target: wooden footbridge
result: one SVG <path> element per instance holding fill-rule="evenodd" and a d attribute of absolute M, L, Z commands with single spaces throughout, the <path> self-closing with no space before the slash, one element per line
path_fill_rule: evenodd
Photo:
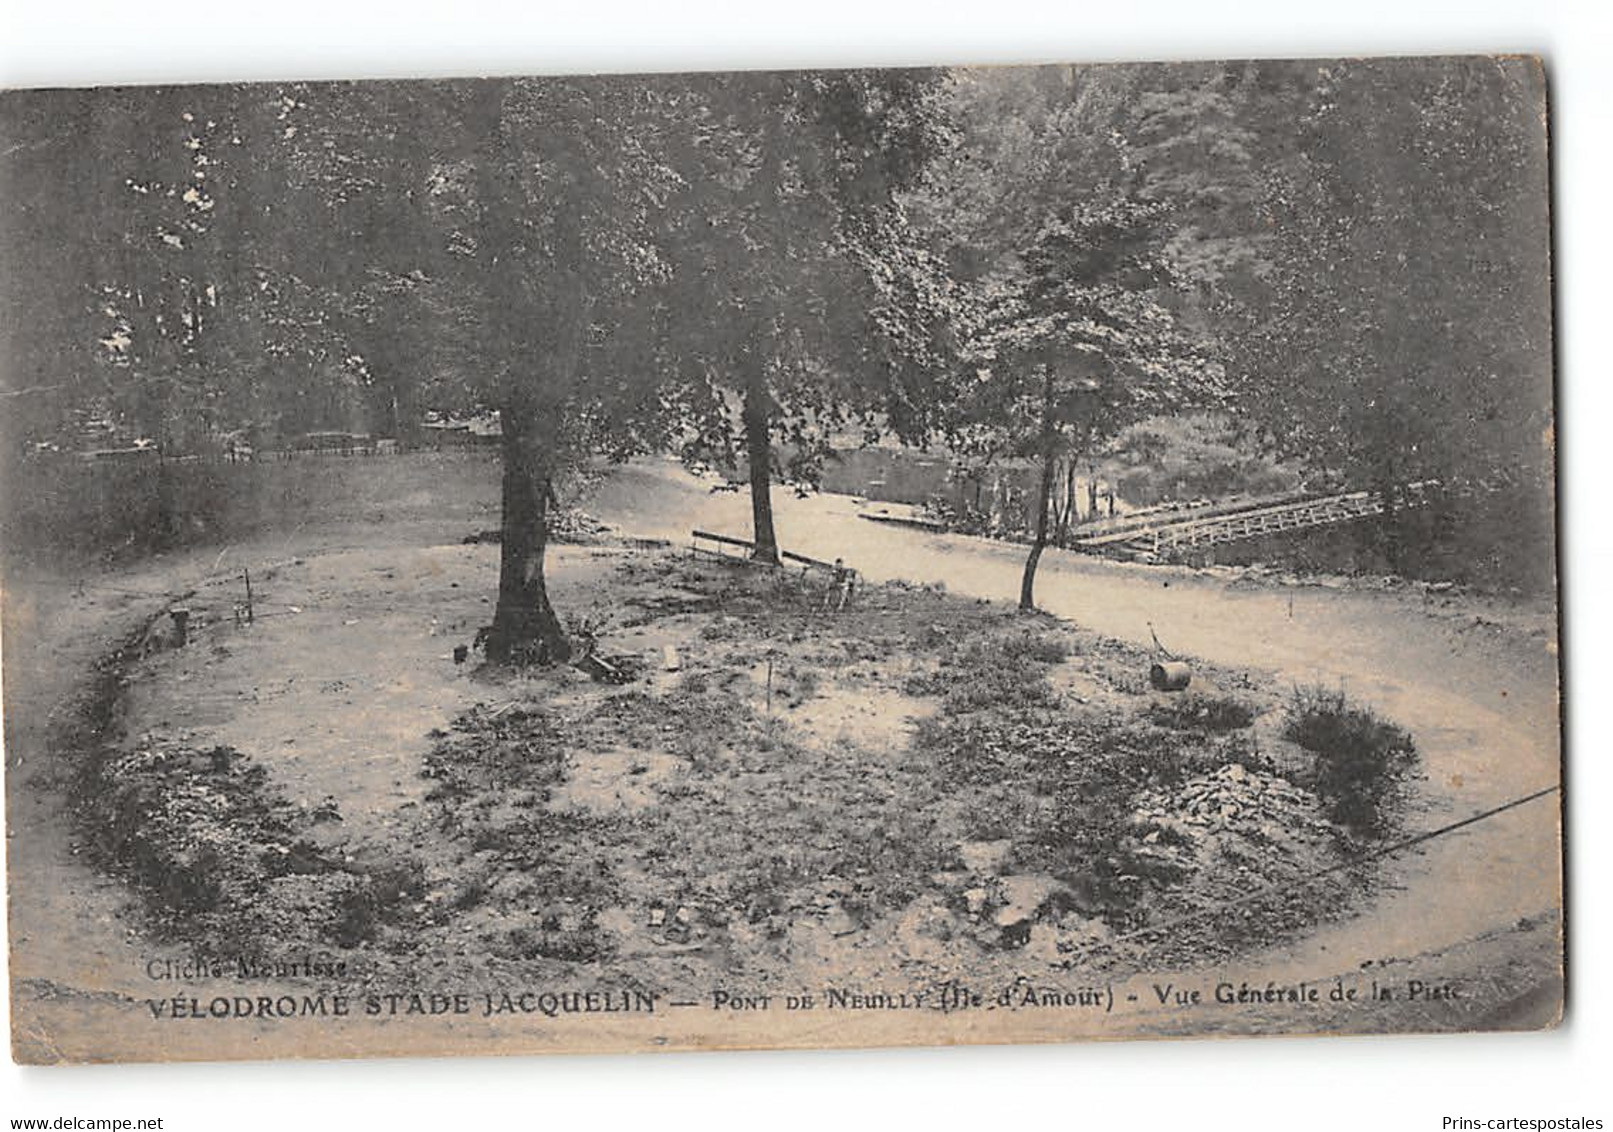
<path fill-rule="evenodd" d="M 1145 561 L 1167 561 L 1193 556 L 1220 545 L 1285 533 L 1298 532 L 1365 519 L 1385 513 L 1384 498 L 1377 492 L 1357 491 L 1322 496 L 1290 495 L 1182 510 L 1152 510 L 1118 518 L 1079 534 L 1070 543 L 1076 549 Z M 1424 506 L 1440 488 L 1436 481 L 1423 481 L 1405 485 L 1398 491 L 1397 506 L 1408 508 Z"/>

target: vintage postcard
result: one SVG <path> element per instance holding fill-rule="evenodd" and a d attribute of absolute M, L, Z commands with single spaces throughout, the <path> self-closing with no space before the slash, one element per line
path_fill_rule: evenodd
<path fill-rule="evenodd" d="M 1547 83 L 1536 58 L 1436 57 L 26 90 L 0 93 L 0 537 L 12 1056 L 25 1063 L 796 1047 L 1549 1028 L 1564 1007 Z"/>

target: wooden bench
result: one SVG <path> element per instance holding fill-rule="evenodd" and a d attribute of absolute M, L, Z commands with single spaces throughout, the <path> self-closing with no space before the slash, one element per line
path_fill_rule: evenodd
<path fill-rule="evenodd" d="M 843 576 L 848 576 L 855 580 L 860 577 L 856 569 L 845 565 L 842 560 L 832 563 L 802 555 L 789 551 L 780 551 L 781 558 L 801 565 L 803 575 L 816 571 L 827 573 L 837 580 Z"/>
<path fill-rule="evenodd" d="M 732 559 L 740 557 L 747 557 L 756 549 L 753 542 L 697 529 L 692 531 L 692 552 L 697 555 L 704 554 L 721 559 Z M 728 547 L 737 548 L 729 552 Z"/>
<path fill-rule="evenodd" d="M 815 574 L 825 575 L 828 583 L 825 603 L 837 609 L 844 608 L 860 583 L 860 574 L 856 569 L 845 565 L 843 561 L 829 562 L 782 549 L 779 556 L 784 562 L 800 565 L 802 582 Z M 748 561 L 755 548 L 755 542 L 697 529 L 692 531 L 692 554 L 703 554 L 725 562 Z"/>

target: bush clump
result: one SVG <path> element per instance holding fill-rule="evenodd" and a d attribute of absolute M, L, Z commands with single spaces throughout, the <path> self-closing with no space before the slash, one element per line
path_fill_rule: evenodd
<path fill-rule="evenodd" d="M 1389 823 L 1392 799 L 1416 758 L 1416 747 L 1410 735 L 1365 707 L 1351 703 L 1342 691 L 1312 687 L 1296 689 L 1288 708 L 1285 736 L 1315 756 L 1313 769 L 1302 784 L 1319 795 L 1331 819 L 1357 835 L 1374 836 L 1384 833 Z"/>
<path fill-rule="evenodd" d="M 188 938 L 221 954 L 262 955 L 279 945 L 351 947 L 374 939 L 381 924 L 392 920 L 423 891 L 422 867 L 411 858 L 386 858 L 358 865 L 319 846 L 313 826 L 341 819 L 331 806 L 310 812 L 294 805 L 273 787 L 265 770 L 231 747 L 217 746 L 204 751 L 148 734 L 133 750 L 116 753 L 98 766 L 87 789 L 84 816 L 99 856 L 131 877 L 147 893 L 160 917 L 183 929 Z"/>
<path fill-rule="evenodd" d="M 1192 775 L 1206 773 L 1228 758 L 1223 746 L 1195 742 L 1188 736 L 1109 715 L 1062 716 L 1054 714 L 1007 716 L 997 714 L 962 718 L 933 717 L 920 725 L 915 744 L 937 767 L 949 795 L 972 789 L 977 800 L 969 834 L 976 839 L 1013 838 L 1017 864 L 1026 871 L 1046 872 L 1088 890 L 1104 916 L 1123 923 L 1147 889 L 1174 884 L 1180 873 L 1167 863 L 1135 856 L 1128 851 L 1136 796 L 1143 791 L 1174 789 Z"/>
<path fill-rule="evenodd" d="M 1148 713 L 1151 722 L 1180 731 L 1199 731 L 1215 734 L 1224 734 L 1252 726 L 1256 711 L 1248 704 L 1236 698 L 1191 694 L 1184 697 L 1156 703 L 1150 706 Z"/>
<path fill-rule="evenodd" d="M 994 709 L 1015 710 L 1054 707 L 1059 699 L 1046 679 L 1047 668 L 1068 658 L 1068 646 L 1057 637 L 1034 632 L 977 637 L 946 650 L 937 670 L 912 676 L 903 688 L 909 695 L 941 695 L 943 712 L 950 716 Z"/>

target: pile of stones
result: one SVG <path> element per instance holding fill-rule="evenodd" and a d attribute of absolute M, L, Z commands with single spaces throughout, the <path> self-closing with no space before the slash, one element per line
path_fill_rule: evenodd
<path fill-rule="evenodd" d="M 1173 790 L 1140 794 L 1131 820 L 1142 845 L 1193 851 L 1209 840 L 1232 837 L 1282 850 L 1328 841 L 1335 834 L 1315 795 L 1281 777 L 1231 763 L 1211 773 L 1189 779 Z"/>

